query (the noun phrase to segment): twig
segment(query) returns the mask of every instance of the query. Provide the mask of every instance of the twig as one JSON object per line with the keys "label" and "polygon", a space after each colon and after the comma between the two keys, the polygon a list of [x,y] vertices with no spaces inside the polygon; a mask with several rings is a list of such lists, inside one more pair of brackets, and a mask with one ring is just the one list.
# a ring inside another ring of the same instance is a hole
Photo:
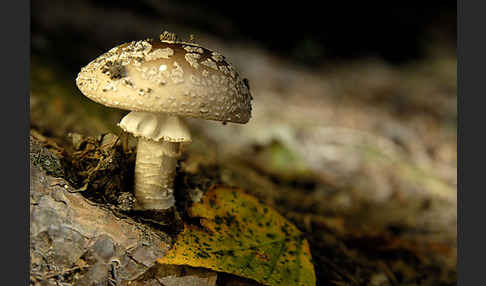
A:
{"label": "twig", "polygon": [[86,268],[89,267],[86,265],[84,266],[78,266],[64,270],[60,272],[50,274],[43,277],[42,276],[42,280],[46,280],[57,276],[63,275],[72,271],[73,271]]}

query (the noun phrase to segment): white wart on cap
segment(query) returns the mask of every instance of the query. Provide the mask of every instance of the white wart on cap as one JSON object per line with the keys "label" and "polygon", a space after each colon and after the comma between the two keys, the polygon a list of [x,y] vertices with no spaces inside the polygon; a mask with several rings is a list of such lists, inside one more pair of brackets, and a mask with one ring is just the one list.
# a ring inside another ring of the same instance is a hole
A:
{"label": "white wart on cap", "polygon": [[81,70],[76,80],[77,86],[90,99],[106,106],[133,111],[163,113],[176,116],[197,118],[237,123],[247,123],[251,116],[251,102],[252,98],[246,81],[242,79],[230,63],[219,53],[211,51],[193,43],[148,39],[140,41],[135,41],[117,46],[94,60]]}

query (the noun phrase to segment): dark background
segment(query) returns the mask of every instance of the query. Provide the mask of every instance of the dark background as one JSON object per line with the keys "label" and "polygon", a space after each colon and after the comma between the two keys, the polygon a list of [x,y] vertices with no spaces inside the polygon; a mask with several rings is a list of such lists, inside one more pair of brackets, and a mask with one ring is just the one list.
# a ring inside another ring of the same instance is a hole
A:
{"label": "dark background", "polygon": [[257,44],[279,55],[308,65],[321,65],[331,62],[368,57],[379,57],[394,65],[426,57],[431,45],[450,50],[456,50],[456,1],[410,1],[391,4],[366,1],[163,1],[148,0],[134,1],[103,1],[87,0],[73,1],[51,0],[31,1],[31,20],[32,54],[50,57],[62,62],[69,70],[76,71],[88,61],[110,48],[122,42],[151,37],[160,33],[162,29],[177,30],[182,27],[189,33],[206,33],[229,42]]}

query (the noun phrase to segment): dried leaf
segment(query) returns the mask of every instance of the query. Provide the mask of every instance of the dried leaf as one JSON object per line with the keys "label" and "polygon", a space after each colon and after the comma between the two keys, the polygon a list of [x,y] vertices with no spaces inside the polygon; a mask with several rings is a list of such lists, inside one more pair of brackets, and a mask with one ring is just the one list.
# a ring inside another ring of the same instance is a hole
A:
{"label": "dried leaf", "polygon": [[158,263],[165,264],[188,265],[196,267],[203,267],[252,279],[266,285],[316,285],[315,275],[308,243],[298,229],[275,211],[262,204],[255,198],[237,189],[219,188],[214,188],[207,191],[200,202],[193,205],[188,211],[191,217],[199,219],[200,225],[186,224],[183,232],[179,235],[175,244],[165,257],[158,259]]}

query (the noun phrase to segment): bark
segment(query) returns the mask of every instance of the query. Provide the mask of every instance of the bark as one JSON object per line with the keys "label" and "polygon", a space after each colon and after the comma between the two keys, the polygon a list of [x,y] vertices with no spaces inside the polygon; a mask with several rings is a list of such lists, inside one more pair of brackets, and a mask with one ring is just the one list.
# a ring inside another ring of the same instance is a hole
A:
{"label": "bark", "polygon": [[94,285],[127,285],[129,281],[134,285],[163,285],[179,285],[190,280],[191,285],[214,285],[217,273],[201,270],[190,270],[179,267],[154,265],[156,258],[163,257],[169,246],[169,239],[163,232],[153,229],[130,218],[117,215],[107,207],[92,202],[86,199],[64,179],[52,175],[64,175],[61,159],[54,153],[40,146],[36,140],[31,137],[30,186],[30,251],[31,285]]}

